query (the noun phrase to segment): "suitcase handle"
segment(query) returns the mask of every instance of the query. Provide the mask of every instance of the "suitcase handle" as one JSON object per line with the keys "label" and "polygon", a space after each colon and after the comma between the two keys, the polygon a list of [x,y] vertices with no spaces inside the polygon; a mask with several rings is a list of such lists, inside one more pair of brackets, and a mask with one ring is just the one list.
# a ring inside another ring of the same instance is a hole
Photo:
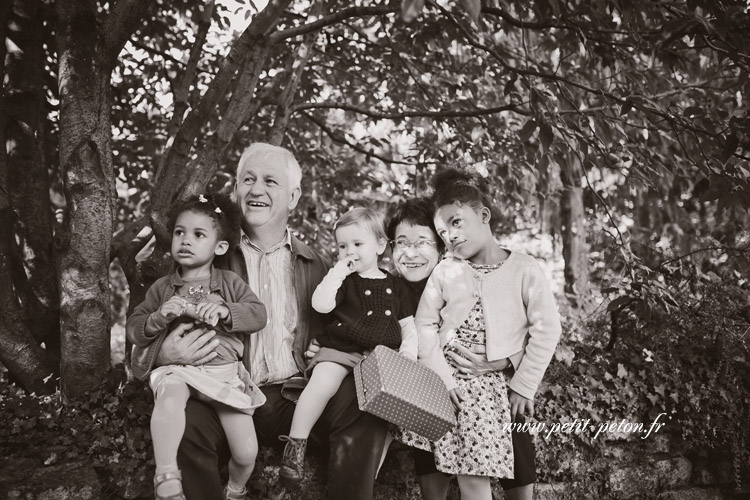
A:
{"label": "suitcase handle", "polygon": [[[355,366],[353,370],[353,375],[355,379],[355,387],[361,388],[362,397],[365,401],[359,401],[359,405],[360,409],[367,403],[367,390],[362,377],[361,363],[366,359],[365,355]],[[357,391],[358,394],[361,391]]]}

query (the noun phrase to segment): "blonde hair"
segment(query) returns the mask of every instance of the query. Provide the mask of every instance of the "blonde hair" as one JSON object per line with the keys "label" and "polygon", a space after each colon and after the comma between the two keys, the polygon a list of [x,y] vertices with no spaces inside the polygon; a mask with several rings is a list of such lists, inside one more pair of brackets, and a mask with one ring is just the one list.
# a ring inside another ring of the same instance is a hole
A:
{"label": "blonde hair", "polygon": [[387,240],[384,225],[383,216],[377,211],[368,207],[357,207],[350,210],[340,217],[334,225],[334,231],[342,227],[356,225],[371,231],[376,237],[376,239],[382,239]]}
{"label": "blonde hair", "polygon": [[301,168],[294,156],[290,151],[282,147],[260,142],[251,144],[248,148],[245,149],[239,161],[236,173],[237,179],[239,179],[246,164],[253,160],[263,162],[276,162],[281,159],[287,170],[291,189],[300,188],[302,175]]}

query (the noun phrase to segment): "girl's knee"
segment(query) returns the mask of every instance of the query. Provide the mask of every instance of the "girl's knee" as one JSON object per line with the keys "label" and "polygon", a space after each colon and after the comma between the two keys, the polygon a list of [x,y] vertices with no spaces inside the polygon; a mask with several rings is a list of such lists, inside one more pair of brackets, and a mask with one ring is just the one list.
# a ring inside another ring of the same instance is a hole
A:
{"label": "girl's knee", "polygon": [[232,458],[238,466],[246,467],[254,465],[258,454],[258,445],[256,439],[253,437],[247,437],[244,442],[237,446],[232,446]]}
{"label": "girl's knee", "polygon": [[491,485],[489,477],[479,476],[460,475],[457,477],[462,498],[466,497],[476,499],[491,499]]}

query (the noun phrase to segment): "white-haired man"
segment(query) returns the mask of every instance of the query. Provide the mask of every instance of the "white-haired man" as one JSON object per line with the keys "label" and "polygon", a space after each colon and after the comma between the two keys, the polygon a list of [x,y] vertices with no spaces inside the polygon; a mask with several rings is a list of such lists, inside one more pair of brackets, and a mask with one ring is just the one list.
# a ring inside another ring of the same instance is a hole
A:
{"label": "white-haired man", "polygon": [[[320,256],[294,236],[287,226],[289,215],[300,199],[302,172],[294,156],[287,149],[257,142],[246,149],[240,159],[234,193],[243,217],[241,243],[231,257],[229,267],[245,279],[266,306],[269,320],[265,329],[246,337],[243,361],[253,380],[266,395],[267,403],[255,411],[254,422],[260,443],[278,444],[278,436],[288,434],[295,405],[288,397],[285,390],[306,367],[305,350],[322,326],[322,319],[311,307],[312,292],[328,270]],[[385,422],[358,409],[353,380],[350,375],[330,402],[313,432],[312,439],[329,445],[328,496],[331,500],[371,500],[375,476],[387,430]],[[228,456],[226,440],[216,413],[209,405],[191,399],[186,410],[187,425],[178,456],[185,494],[189,500],[218,500],[228,498],[242,498],[222,489],[218,471],[220,462]],[[212,358],[216,341],[212,339],[213,333],[178,325],[154,350],[144,364],[133,371],[144,378],[154,364],[201,364]]]}

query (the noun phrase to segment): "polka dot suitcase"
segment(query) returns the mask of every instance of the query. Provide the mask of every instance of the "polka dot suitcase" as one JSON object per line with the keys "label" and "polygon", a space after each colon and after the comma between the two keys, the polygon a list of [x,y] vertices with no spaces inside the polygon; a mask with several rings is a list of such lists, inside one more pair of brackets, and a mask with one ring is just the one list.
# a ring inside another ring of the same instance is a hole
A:
{"label": "polka dot suitcase", "polygon": [[436,373],[415,361],[402,356],[392,349],[381,345],[377,347],[358,364],[354,368],[355,385],[360,409],[434,441],[439,439],[456,425],[454,408],[444,384]]}

